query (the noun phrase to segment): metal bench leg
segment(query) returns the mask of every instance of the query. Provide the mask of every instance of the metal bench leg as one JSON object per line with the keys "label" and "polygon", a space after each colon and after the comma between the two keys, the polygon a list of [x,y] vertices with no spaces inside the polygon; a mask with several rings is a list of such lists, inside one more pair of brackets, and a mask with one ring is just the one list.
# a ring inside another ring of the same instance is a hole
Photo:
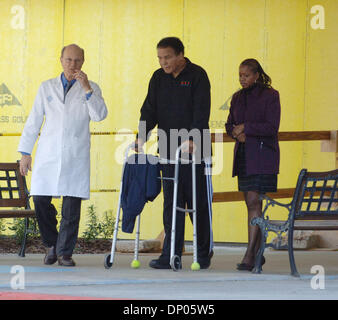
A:
{"label": "metal bench leg", "polygon": [[29,223],[29,218],[25,218],[25,227],[23,239],[22,241],[20,250],[18,254],[21,257],[25,257],[26,242],[27,238]]}
{"label": "metal bench leg", "polygon": [[294,255],[293,248],[293,228],[290,228],[288,232],[288,249],[291,272],[291,275],[295,277],[300,277],[296,267]]}

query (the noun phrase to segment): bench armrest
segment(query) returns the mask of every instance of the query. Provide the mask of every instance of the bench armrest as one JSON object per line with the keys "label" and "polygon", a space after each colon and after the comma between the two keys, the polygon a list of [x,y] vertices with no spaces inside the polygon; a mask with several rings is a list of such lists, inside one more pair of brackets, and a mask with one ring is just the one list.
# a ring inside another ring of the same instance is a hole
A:
{"label": "bench armrest", "polygon": [[[280,237],[280,233],[283,232],[288,229],[289,223],[289,215],[291,208],[292,204],[292,200],[290,203],[285,204],[277,201],[261,193],[260,198],[262,200],[266,200],[266,203],[262,212],[262,216],[260,217],[255,217],[250,221],[250,225],[254,226],[255,225],[260,226],[260,228],[265,230],[266,236],[267,238],[267,232],[270,231],[277,233],[278,237]],[[281,222],[280,224],[274,224],[275,220],[270,222],[269,216],[265,216],[265,214],[269,206],[275,206],[273,205],[277,205],[287,209],[288,213],[288,216],[286,220]]]}
{"label": "bench armrest", "polygon": [[266,204],[263,213],[263,217],[265,212],[270,205],[272,206],[277,205],[285,208],[289,210],[290,211],[292,203],[292,200],[291,202],[286,204],[284,203],[279,202],[275,200],[264,194],[261,194],[260,196],[260,200],[266,200]]}

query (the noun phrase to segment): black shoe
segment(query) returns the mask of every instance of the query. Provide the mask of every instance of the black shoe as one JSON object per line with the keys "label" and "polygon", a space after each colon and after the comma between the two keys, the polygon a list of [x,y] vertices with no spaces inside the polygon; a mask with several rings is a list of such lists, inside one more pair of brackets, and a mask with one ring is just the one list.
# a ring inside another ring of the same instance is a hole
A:
{"label": "black shoe", "polygon": [[212,249],[207,258],[199,258],[198,261],[200,265],[200,269],[208,269],[210,266],[211,262],[211,258],[212,258],[214,254],[213,250]]}
{"label": "black shoe", "polygon": [[[153,259],[155,260],[151,260],[149,264],[150,267],[156,269],[172,269],[169,262],[168,263],[164,262],[159,259]],[[180,262],[180,266],[179,264],[176,269],[182,269],[182,266]]]}
{"label": "black shoe", "polygon": [[250,265],[245,263],[239,263],[241,264],[237,264],[237,270],[242,271],[252,271],[254,267],[254,265]]}
{"label": "black shoe", "polygon": [[[261,261],[261,266],[263,266],[264,265],[266,261],[264,256],[262,256]],[[241,265],[248,265],[244,263],[245,264],[241,263],[237,263],[237,267]]]}
{"label": "black shoe", "polygon": [[204,259],[206,260],[199,261],[200,267],[200,269],[207,269],[209,268],[211,263],[211,259]]}
{"label": "black shoe", "polygon": [[158,269],[171,269],[171,267],[169,263],[164,263],[159,259],[154,259],[150,261],[149,265],[151,268]]}
{"label": "black shoe", "polygon": [[[252,271],[254,267],[254,265],[250,265],[245,263],[238,263],[237,266],[237,270],[244,271]],[[266,257],[262,256],[261,261],[261,265],[262,267],[265,263],[265,258]]]}
{"label": "black shoe", "polygon": [[54,264],[57,260],[56,250],[54,246],[53,246],[49,248],[48,249],[47,254],[45,256],[44,260],[44,264],[49,265],[50,265]]}

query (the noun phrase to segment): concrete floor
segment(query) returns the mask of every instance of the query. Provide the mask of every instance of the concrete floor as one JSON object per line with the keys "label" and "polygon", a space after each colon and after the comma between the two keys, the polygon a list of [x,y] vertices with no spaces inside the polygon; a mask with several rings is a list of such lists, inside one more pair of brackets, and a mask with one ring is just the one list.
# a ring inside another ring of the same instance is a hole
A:
{"label": "concrete floor", "polygon": [[[193,257],[188,254],[183,256],[183,269],[177,272],[170,270],[155,270],[148,267],[149,260],[157,258],[157,254],[144,254],[140,256],[141,265],[140,269],[133,269],[129,266],[134,256],[130,254],[117,254],[114,265],[109,269],[104,268],[104,255],[73,255],[77,265],[72,268],[61,267],[56,264],[51,266],[43,265],[43,254],[27,254],[25,258],[20,258],[15,254],[0,255],[0,299],[19,299],[21,295],[27,299],[37,299],[37,294],[59,295],[69,299],[90,298],[164,300],[252,300],[263,300],[334,299],[338,299],[338,252],[325,250],[296,251],[295,256],[300,278],[295,278],[290,275],[288,256],[286,251],[274,251],[268,248],[265,253],[266,261],[262,274],[254,274],[235,270],[236,263],[240,262],[245,250],[244,248],[228,247],[216,247],[211,267],[207,270],[191,271],[190,266]],[[317,280],[318,275],[311,272],[311,268],[316,265],[320,265],[325,273],[321,281]],[[12,268],[18,264],[24,272],[24,277],[19,278],[19,272]],[[13,284],[17,287],[24,283],[24,289],[12,290]],[[325,286],[318,289],[319,283]],[[49,296],[54,300],[58,297]]]}

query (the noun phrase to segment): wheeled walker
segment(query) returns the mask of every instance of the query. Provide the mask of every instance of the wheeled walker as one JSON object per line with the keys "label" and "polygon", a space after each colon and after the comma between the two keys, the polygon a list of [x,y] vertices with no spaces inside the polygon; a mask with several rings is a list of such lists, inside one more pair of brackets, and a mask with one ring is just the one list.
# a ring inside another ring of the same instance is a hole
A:
{"label": "wheeled walker", "polygon": [[181,264],[180,257],[175,254],[175,247],[176,225],[176,215],[177,211],[183,212],[187,212],[192,213],[193,219],[193,262],[190,268],[195,271],[200,269],[200,266],[197,260],[197,243],[196,208],[196,164],[195,155],[196,154],[192,153],[192,160],[182,160],[187,162],[188,161],[192,163],[192,208],[190,209],[182,208],[177,206],[177,199],[179,171],[179,165],[181,160],[180,155],[182,146],[177,148],[175,156],[175,171],[173,180],[174,184],[173,200],[172,219],[171,239],[170,256],[170,265],[173,271],[179,271]]}
{"label": "wheeled walker", "polygon": [[[200,266],[197,260],[197,238],[196,215],[196,162],[194,152],[192,155],[192,160],[185,160],[180,158],[180,155],[182,146],[177,148],[174,162],[166,159],[159,159],[161,163],[168,163],[175,164],[175,170],[174,177],[162,177],[162,179],[172,180],[174,184],[172,220],[171,240],[170,261],[170,265],[173,271],[179,271],[181,263],[180,257],[175,254],[176,217],[176,212],[179,211],[192,213],[193,219],[193,262],[191,266],[191,270],[199,270]],[[192,208],[190,209],[181,208],[177,206],[178,178],[179,176],[179,165],[181,161],[184,162],[188,162],[192,163]],[[123,178],[124,171],[130,150],[134,149],[134,143],[130,144],[125,151],[120,188],[120,190],[115,225],[112,243],[111,252],[104,257],[104,265],[106,269],[111,268],[114,263],[116,244],[120,219]],[[134,257],[131,263],[131,267],[136,268],[140,268],[140,262],[138,258],[139,254],[140,219],[140,215],[138,215],[136,224],[136,232],[134,252]]]}

